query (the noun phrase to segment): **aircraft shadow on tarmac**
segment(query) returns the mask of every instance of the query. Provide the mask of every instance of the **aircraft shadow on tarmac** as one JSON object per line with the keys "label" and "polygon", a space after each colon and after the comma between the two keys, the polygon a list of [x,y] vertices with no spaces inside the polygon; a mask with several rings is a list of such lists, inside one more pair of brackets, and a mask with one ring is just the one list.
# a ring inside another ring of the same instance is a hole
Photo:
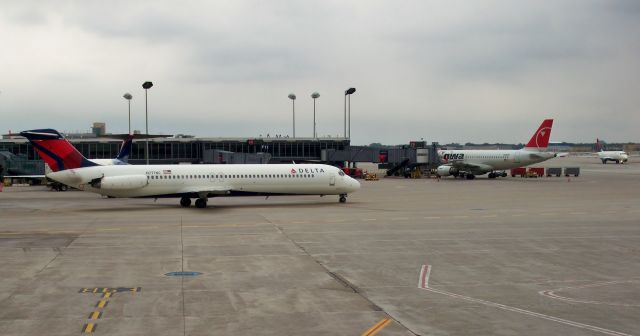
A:
{"label": "aircraft shadow on tarmac", "polygon": [[[96,207],[77,209],[76,212],[89,212],[93,213],[98,212],[147,211],[157,211],[162,209],[169,210],[183,209],[186,211],[193,211],[199,213],[209,211],[219,211],[236,209],[257,208],[287,208],[291,209],[300,208],[304,208],[345,207],[345,205],[340,205],[337,201],[325,202],[290,202],[268,203],[259,203],[255,202],[251,203],[225,204],[216,204],[210,201],[207,208],[199,209],[192,206],[188,208],[184,208],[177,204],[156,203],[140,204],[136,204],[131,206],[121,207]],[[346,206],[350,204],[359,204],[356,202],[348,202]]]}

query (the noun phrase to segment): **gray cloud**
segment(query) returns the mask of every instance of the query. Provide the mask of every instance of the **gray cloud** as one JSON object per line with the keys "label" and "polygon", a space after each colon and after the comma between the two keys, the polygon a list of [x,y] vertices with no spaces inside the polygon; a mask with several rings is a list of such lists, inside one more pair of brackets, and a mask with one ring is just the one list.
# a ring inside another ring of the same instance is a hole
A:
{"label": "gray cloud", "polygon": [[350,85],[359,88],[353,99],[355,143],[383,142],[401,143],[422,137],[435,141],[524,142],[543,117],[555,117],[554,140],[589,141],[596,135],[611,141],[638,140],[635,125],[639,122],[637,90],[640,85],[640,19],[640,6],[637,1],[568,0],[555,2],[469,1],[405,1],[303,2],[280,0],[276,1],[175,2],[165,1],[144,2],[128,1],[94,2],[61,1],[54,3],[13,2],[4,5],[0,16],[2,77],[0,81],[0,111],[5,127],[14,129],[50,126],[62,129],[85,129],[93,121],[108,121],[110,130],[126,129],[121,96],[125,90],[134,93],[135,124],[141,125],[141,81],[153,80],[156,84],[151,93],[154,130],[169,133],[193,133],[201,135],[249,136],[262,133],[291,134],[289,92],[298,93],[298,134],[310,134],[312,101],[307,95],[316,90],[322,93],[319,103],[319,132],[334,135],[342,132],[343,90]]}

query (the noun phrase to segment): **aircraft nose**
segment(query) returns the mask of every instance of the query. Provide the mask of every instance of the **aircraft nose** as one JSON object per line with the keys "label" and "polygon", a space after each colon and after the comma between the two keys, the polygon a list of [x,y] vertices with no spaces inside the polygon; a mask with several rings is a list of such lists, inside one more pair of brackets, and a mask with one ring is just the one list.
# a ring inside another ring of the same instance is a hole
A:
{"label": "aircraft nose", "polygon": [[359,190],[361,186],[360,184],[361,183],[356,180],[350,177],[349,186],[352,192]]}

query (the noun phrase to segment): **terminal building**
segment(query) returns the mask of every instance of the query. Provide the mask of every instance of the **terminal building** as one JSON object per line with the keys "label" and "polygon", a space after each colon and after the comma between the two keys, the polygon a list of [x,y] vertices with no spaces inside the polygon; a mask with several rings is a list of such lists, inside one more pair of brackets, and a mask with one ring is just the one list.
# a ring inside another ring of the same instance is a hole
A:
{"label": "terminal building", "polygon": [[[149,164],[223,164],[254,163],[321,162],[338,166],[351,165],[360,162],[380,163],[385,165],[426,163],[430,152],[426,147],[426,142],[413,142],[409,145],[389,147],[351,146],[348,138],[292,138],[278,137],[256,138],[218,138],[181,136],[149,139]],[[31,145],[25,138],[13,135],[0,140],[0,165],[3,169],[0,175],[31,175],[44,173],[44,165]],[[116,157],[121,145],[121,140],[104,137],[101,129],[100,134],[89,134],[84,136],[67,134],[67,139],[88,159],[107,159]],[[133,142],[129,163],[134,164],[145,164],[146,160],[145,152],[146,140],[139,139]]]}

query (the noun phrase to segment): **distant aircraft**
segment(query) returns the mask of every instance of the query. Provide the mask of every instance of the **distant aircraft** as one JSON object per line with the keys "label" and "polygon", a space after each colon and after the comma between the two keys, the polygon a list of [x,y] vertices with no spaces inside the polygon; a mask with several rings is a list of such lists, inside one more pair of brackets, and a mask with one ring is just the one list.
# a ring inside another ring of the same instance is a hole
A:
{"label": "distant aircraft", "polygon": [[547,152],[553,121],[553,119],[545,119],[524,148],[519,150],[444,150],[437,152],[443,164],[437,168],[437,176],[444,176],[465,177],[468,179],[474,179],[476,175],[482,175],[488,173],[488,177],[492,179],[500,176],[507,177],[505,170],[529,165],[535,163],[539,163],[558,156],[565,156],[566,153],[559,154],[551,152]]}
{"label": "distant aircraft", "polygon": [[205,208],[209,197],[222,196],[334,195],[339,195],[339,203],[346,202],[348,193],[357,191],[360,187],[359,182],[348,176],[341,170],[332,166],[320,164],[276,164],[272,165],[256,164],[228,165],[119,165],[101,166],[87,159],[73,147],[69,148],[61,145],[59,139],[50,135],[59,133],[53,130],[46,132],[38,131],[22,132],[32,143],[42,158],[51,166],[55,166],[58,170],[46,175],[51,179],[79,189],[113,197],[147,197],[152,198],[171,197],[180,198],[180,204],[184,207],[190,206],[192,198],[196,198],[195,207]]}
{"label": "distant aircraft", "polygon": [[598,156],[604,165],[608,161],[612,161],[618,164],[623,164],[628,161],[629,156],[627,152],[621,151],[604,151],[599,139],[596,140],[596,150],[598,150]]}

